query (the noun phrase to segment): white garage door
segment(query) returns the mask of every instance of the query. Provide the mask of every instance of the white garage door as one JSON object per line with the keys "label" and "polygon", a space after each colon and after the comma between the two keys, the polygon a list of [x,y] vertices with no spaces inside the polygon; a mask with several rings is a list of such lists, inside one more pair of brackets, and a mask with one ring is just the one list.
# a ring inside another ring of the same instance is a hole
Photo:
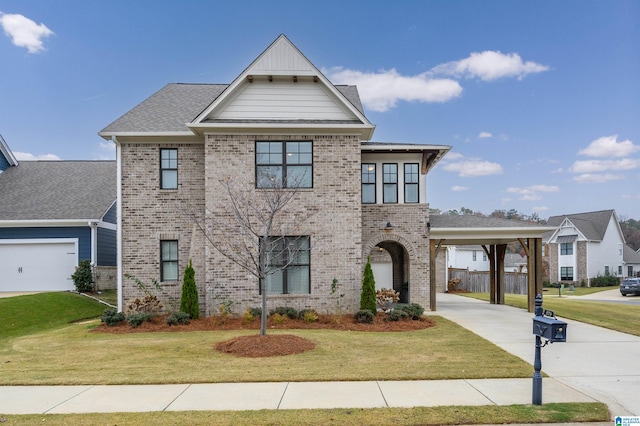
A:
{"label": "white garage door", "polygon": [[70,290],[76,289],[70,276],[74,273],[77,264],[77,239],[52,239],[50,240],[0,240],[0,291],[47,291]]}

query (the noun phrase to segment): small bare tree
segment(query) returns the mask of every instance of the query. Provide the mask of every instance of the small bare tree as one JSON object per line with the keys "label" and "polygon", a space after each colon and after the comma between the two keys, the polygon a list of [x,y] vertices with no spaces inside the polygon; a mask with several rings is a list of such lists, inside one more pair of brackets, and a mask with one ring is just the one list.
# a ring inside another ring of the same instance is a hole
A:
{"label": "small bare tree", "polygon": [[255,188],[253,183],[229,177],[218,178],[227,202],[222,204],[216,212],[206,212],[204,219],[192,211],[187,214],[202,233],[210,245],[223,256],[242,268],[258,280],[261,297],[261,322],[260,335],[266,335],[267,301],[267,277],[288,268],[297,259],[301,252],[310,250],[307,239],[299,235],[301,227],[313,213],[302,210],[294,210],[292,203],[299,193],[300,183],[304,181],[304,175],[288,178],[285,183],[279,175],[260,179],[260,188]]}

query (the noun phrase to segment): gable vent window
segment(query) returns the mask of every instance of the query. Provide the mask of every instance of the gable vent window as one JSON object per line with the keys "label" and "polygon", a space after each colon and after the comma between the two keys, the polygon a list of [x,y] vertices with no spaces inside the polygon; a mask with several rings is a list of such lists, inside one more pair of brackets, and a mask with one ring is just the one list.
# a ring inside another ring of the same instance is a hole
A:
{"label": "gable vent window", "polygon": [[160,189],[178,189],[178,149],[160,149],[160,168],[161,172],[160,179]]}

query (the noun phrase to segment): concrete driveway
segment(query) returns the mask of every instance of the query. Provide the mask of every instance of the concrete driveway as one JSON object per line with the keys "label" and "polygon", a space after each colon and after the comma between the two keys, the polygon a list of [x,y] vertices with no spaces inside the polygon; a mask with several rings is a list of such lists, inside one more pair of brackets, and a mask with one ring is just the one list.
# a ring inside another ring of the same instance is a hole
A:
{"label": "concrete driveway", "polygon": [[[559,318],[567,321],[567,342],[548,345],[542,349],[542,371],[562,383],[608,405],[612,416],[640,416],[640,362],[640,337],[561,318],[561,312],[556,312]],[[492,305],[486,302],[454,294],[440,293],[437,296],[437,311],[432,314],[440,315],[455,322],[533,365],[535,346],[535,339],[532,333],[532,314],[524,310],[504,305]]]}

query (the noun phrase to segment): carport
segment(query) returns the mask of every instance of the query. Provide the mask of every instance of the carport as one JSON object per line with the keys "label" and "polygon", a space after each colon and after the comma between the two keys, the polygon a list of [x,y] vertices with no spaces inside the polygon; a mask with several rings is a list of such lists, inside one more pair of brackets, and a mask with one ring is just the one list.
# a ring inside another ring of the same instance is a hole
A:
{"label": "carport", "polygon": [[555,228],[534,223],[497,218],[468,215],[431,215],[429,223],[430,233],[430,301],[431,311],[436,311],[436,259],[442,247],[458,245],[481,245],[490,262],[490,304],[504,304],[505,287],[504,282],[504,261],[507,244],[517,241],[521,243],[527,257],[528,287],[527,291],[528,303],[528,310],[533,313],[535,305],[535,296],[542,293],[542,233],[555,230]]}

